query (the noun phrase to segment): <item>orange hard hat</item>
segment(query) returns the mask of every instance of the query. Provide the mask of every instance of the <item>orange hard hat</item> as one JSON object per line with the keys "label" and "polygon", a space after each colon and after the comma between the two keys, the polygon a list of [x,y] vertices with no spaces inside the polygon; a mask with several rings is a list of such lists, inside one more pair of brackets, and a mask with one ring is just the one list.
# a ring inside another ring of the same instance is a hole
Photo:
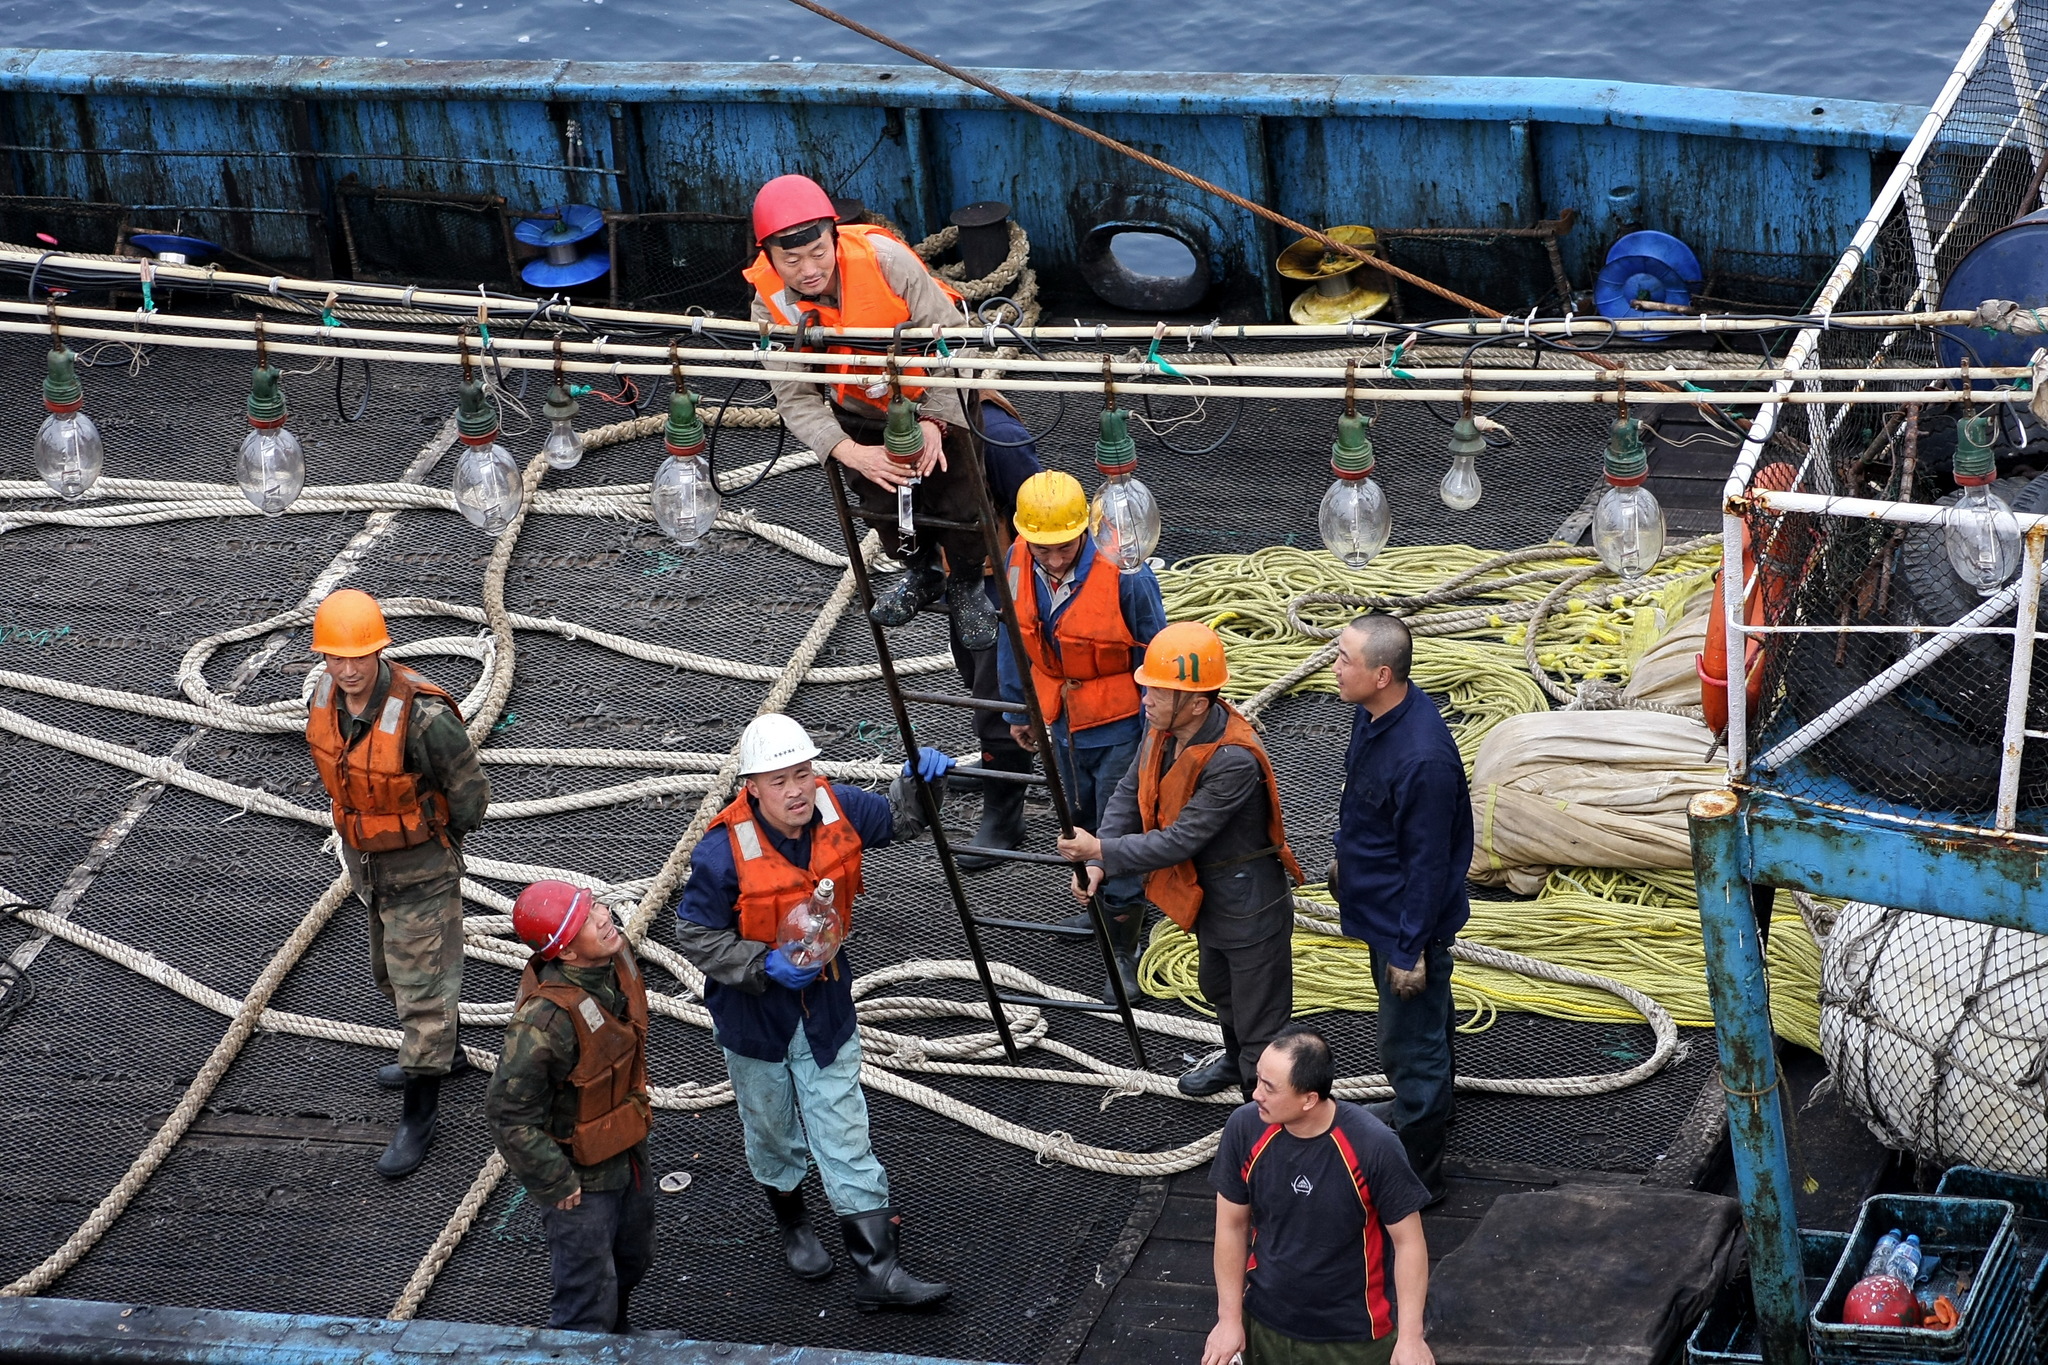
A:
{"label": "orange hard hat", "polygon": [[515,900],[512,918],[515,934],[545,960],[554,960],[583,927],[595,902],[594,893],[559,880],[544,880],[528,885]]}
{"label": "orange hard hat", "polygon": [[1228,668],[1221,639],[1213,629],[1198,622],[1177,622],[1167,626],[1156,635],[1147,647],[1142,665],[1134,674],[1136,682],[1143,687],[1195,692],[1210,692],[1221,688],[1228,680]]}
{"label": "orange hard hat", "polygon": [[354,589],[340,589],[326,597],[315,612],[312,625],[312,649],[317,653],[342,657],[361,657],[376,653],[392,644],[384,617],[376,600],[367,593]]}
{"label": "orange hard hat", "polygon": [[836,221],[836,212],[829,196],[815,181],[804,175],[790,174],[771,179],[757,192],[752,211],[752,222],[756,243],[765,243],[768,238],[803,224],[823,219]]}

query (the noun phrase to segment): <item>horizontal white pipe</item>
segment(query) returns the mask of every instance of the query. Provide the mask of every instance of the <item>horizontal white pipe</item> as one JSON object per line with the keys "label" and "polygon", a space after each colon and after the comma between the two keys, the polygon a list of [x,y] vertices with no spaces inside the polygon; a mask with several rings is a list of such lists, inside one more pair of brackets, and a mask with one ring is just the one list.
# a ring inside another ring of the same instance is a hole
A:
{"label": "horizontal white pipe", "polygon": [[[1873,499],[1837,497],[1823,494],[1758,489],[1733,499],[1732,510],[1739,512],[1759,508],[1773,512],[1808,513],[1850,520],[1861,520],[1913,525],[1945,525],[1954,508],[1934,504],[1910,503]],[[2048,515],[2012,513],[2022,534],[2048,522]]]}
{"label": "horizontal white pipe", "polygon": [[[1771,749],[1757,761],[1765,768],[1775,768],[1805,751],[1872,704],[1933,664],[1962,642],[1961,635],[1949,633],[1918,646]],[[2016,606],[2022,587],[2017,581],[1984,600],[1955,624],[1963,628],[1982,625]]]}

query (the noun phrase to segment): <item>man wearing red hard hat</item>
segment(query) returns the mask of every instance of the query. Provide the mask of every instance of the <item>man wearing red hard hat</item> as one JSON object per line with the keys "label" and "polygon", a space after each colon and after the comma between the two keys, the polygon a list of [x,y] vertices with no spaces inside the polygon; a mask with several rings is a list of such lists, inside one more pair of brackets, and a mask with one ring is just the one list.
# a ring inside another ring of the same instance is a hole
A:
{"label": "man wearing red hard hat", "polygon": [[[872,614],[882,626],[902,625],[927,606],[949,597],[959,641],[971,652],[994,648],[999,618],[983,587],[985,546],[979,532],[939,528],[906,538],[898,533],[898,489],[914,480],[913,515],[960,523],[972,522],[980,510],[964,472],[966,462],[984,458],[980,443],[967,423],[962,390],[921,384],[925,371],[907,364],[900,368],[900,393],[915,405],[921,445],[915,454],[892,455],[883,440],[892,393],[883,373],[870,367],[830,366],[835,382],[824,385],[788,380],[771,381],[778,411],[792,437],[843,466],[863,517],[882,535],[887,553],[906,562],[905,575],[879,593]],[[744,274],[756,291],[751,314],[757,322],[803,327],[928,327],[964,324],[960,295],[930,273],[914,251],[886,228],[866,223],[838,223],[831,199],[817,183],[802,175],[783,175],[764,184],[753,203],[753,230],[761,253]],[[771,367],[817,374],[817,367],[768,362]],[[857,348],[833,343],[827,350],[846,355]],[[936,552],[945,551],[946,573],[940,573]]]}
{"label": "man wearing red hard hat", "polygon": [[653,1261],[654,1204],[648,1182],[646,1142],[652,1124],[645,1051],[649,1016],[646,988],[634,956],[606,906],[590,891],[558,880],[529,884],[514,903],[513,930],[534,951],[523,976],[486,1107],[497,1147],[508,1167],[540,1208],[548,1238],[552,1291],[549,1328],[626,1333],[629,1295]]}

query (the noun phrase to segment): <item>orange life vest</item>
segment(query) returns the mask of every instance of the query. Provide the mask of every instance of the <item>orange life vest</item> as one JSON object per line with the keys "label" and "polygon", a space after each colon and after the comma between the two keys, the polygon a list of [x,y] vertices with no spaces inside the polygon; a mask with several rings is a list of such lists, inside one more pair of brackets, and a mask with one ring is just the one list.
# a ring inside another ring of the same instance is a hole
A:
{"label": "orange life vest", "polygon": [[626,1020],[617,1019],[586,992],[564,980],[541,981],[537,973],[543,961],[536,955],[526,966],[515,1002],[515,1010],[535,996],[557,1005],[574,1023],[578,1044],[577,1061],[566,1079],[578,1094],[577,1117],[570,1137],[557,1137],[577,1165],[592,1166],[639,1145],[651,1132],[651,1105],[645,1060],[649,1013],[645,983],[630,948],[623,947],[613,961],[627,1009]]}
{"label": "orange life vest", "polygon": [[[1139,754],[1138,810],[1143,832],[1151,832],[1173,823],[1194,793],[1205,766],[1218,749],[1226,745],[1245,748],[1257,758],[1263,773],[1269,805],[1268,842],[1296,883],[1306,880],[1285,839],[1277,781],[1272,765],[1251,724],[1231,706],[1218,700],[1228,714],[1223,733],[1213,742],[1183,746],[1170,770],[1161,772],[1166,731],[1148,729]],[[1185,861],[1148,873],[1144,894],[1183,930],[1191,930],[1204,899],[1193,860]]]}
{"label": "orange life vest", "polygon": [[737,910],[738,933],[745,939],[774,944],[784,916],[813,893],[819,881],[828,877],[835,881],[835,913],[843,933],[848,928],[855,899],[862,892],[862,840],[833,798],[828,780],[817,778],[816,821],[811,833],[810,869],[799,868],[781,855],[765,835],[744,789],[711,823],[712,829],[723,825],[728,833],[739,882]]}
{"label": "orange life vest", "polygon": [[461,715],[452,696],[403,664],[390,662],[388,695],[366,738],[351,746],[343,742],[339,709],[346,705],[331,674],[322,676],[310,702],[306,736],[317,770],[330,797],[334,827],[348,847],[367,854],[412,848],[438,838],[446,845],[449,805],[443,792],[423,788],[419,777],[406,769],[406,744],[414,701],[422,695],[440,698]]}
{"label": "orange life vest", "polygon": [[[1773,625],[1784,618],[1799,574],[1797,544],[1800,532],[1782,522],[1774,527],[1766,518],[1752,517],[1744,520],[1741,532],[1743,580],[1746,594],[1743,617],[1745,626]],[[1726,612],[1723,596],[1723,570],[1717,570],[1712,582],[1702,652],[1696,655],[1696,671],[1700,680],[1702,707],[1707,728],[1717,733],[1728,728]],[[1744,652],[1746,714],[1754,723],[1762,697],[1768,637],[1747,637]],[[1790,464],[1775,462],[1758,470],[1752,486],[1777,491],[1789,491],[1797,475]],[[1769,550],[1760,563],[1754,544],[1753,520],[1767,532]]]}
{"label": "orange life vest", "polygon": [[[763,250],[744,273],[777,325],[795,326],[806,312],[817,314],[817,324],[826,328],[853,327],[891,328],[911,320],[910,305],[892,289],[878,261],[875,238],[902,242],[884,228],[865,224],[841,224],[838,228],[837,265],[838,305],[800,299],[790,292]],[[867,386],[883,379],[883,371],[869,367],[827,366],[828,373],[856,375],[859,381],[833,385],[835,400],[843,408],[880,413],[884,403],[867,396]],[[904,381],[900,391],[913,402],[921,398],[925,389]],[[957,305],[963,297],[948,281],[932,277]],[[859,347],[836,343],[827,347],[829,354],[853,354]],[[922,376],[924,370],[906,364],[898,369],[901,376]]]}
{"label": "orange life vest", "polygon": [[1008,577],[1020,633],[1033,670],[1033,680],[1043,718],[1049,725],[1065,711],[1070,730],[1090,729],[1137,715],[1143,706],[1134,675],[1133,651],[1138,647],[1121,611],[1118,565],[1098,552],[1087,575],[1066,606],[1052,632],[1057,653],[1047,641],[1038,610],[1035,575],[1028,544],[1019,537],[1012,542]]}

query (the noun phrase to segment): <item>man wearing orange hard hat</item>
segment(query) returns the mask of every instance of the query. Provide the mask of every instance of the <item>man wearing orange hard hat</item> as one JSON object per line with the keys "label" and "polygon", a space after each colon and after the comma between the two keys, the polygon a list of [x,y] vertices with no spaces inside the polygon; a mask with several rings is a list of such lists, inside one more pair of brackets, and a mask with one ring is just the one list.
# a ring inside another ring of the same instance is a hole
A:
{"label": "man wearing orange hard hat", "polygon": [[[972,391],[924,385],[925,371],[910,363],[900,367],[897,392],[916,406],[917,448],[892,454],[884,439],[893,394],[884,372],[868,366],[829,366],[834,382],[823,385],[791,380],[770,381],[778,412],[793,438],[842,466],[862,517],[881,534],[886,552],[906,564],[904,575],[877,594],[872,615],[883,626],[905,625],[920,610],[948,598],[960,642],[969,651],[987,651],[995,646],[999,617],[983,586],[986,547],[979,531],[938,527],[906,537],[899,533],[899,488],[912,483],[912,526],[922,516],[963,525],[974,521],[980,509],[965,469],[985,456],[961,400]],[[744,274],[756,291],[751,313],[756,322],[800,328],[956,326],[966,322],[959,293],[930,273],[914,251],[884,226],[838,221],[832,200],[816,182],[802,175],[783,175],[765,183],[754,200],[752,222],[760,254]],[[817,368],[769,360],[771,368],[818,374]],[[826,350],[848,355],[858,348],[835,342]],[[939,570],[938,551],[945,552],[946,570]]]}
{"label": "man wearing orange hard hat", "polygon": [[1216,1011],[1224,1042],[1220,1054],[1179,1078],[1180,1091],[1199,1098],[1239,1086],[1250,1099],[1263,1047],[1289,1022],[1292,1003],[1292,889],[1304,877],[1286,842],[1276,775],[1251,723],[1219,695],[1229,673],[1221,641],[1211,627],[1178,621],[1155,634],[1134,677],[1142,689],[1147,731],[1132,765],[1111,796],[1098,833],[1082,830],[1057,842],[1061,856],[1089,862],[1090,884],[1075,891],[1081,900],[1107,876],[1145,873],[1145,895],[1199,944],[1199,988]]}
{"label": "man wearing orange hard hat", "polygon": [[368,593],[342,588],[323,600],[313,617],[312,648],[324,661],[308,704],[307,741],[329,798],[343,862],[357,896],[369,907],[371,973],[380,989],[396,1006],[404,1037],[397,1061],[377,1070],[378,1085],[404,1091],[400,1126],[376,1164],[381,1174],[397,1179],[421,1165],[434,1137],[440,1083],[447,1074],[469,1068],[456,1031],[463,957],[461,840],[483,822],[490,789],[452,696],[411,669],[383,657],[391,641],[380,606]]}
{"label": "man wearing orange hard hat", "polygon": [[533,953],[524,971],[498,1066],[492,1076],[487,1111],[498,1151],[531,1200],[541,1208],[548,1242],[552,1292],[548,1327],[591,1332],[628,1332],[628,1296],[653,1263],[655,1206],[649,1179],[646,1142],[653,1124],[645,1055],[650,1012],[644,978],[609,909],[588,889],[551,879],[528,885],[513,904],[513,929]]}

